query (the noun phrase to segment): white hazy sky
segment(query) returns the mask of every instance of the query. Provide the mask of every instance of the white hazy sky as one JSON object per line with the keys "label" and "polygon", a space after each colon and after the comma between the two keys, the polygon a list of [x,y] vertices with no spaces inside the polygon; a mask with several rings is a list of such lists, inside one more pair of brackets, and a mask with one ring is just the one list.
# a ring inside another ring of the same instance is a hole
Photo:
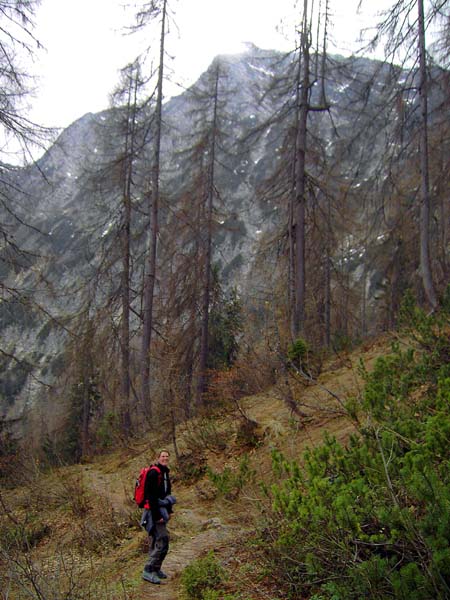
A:
{"label": "white hazy sky", "polygon": [[[39,53],[34,68],[38,78],[38,94],[33,103],[31,117],[34,121],[48,126],[65,127],[86,113],[99,111],[108,107],[110,93],[118,80],[118,70],[137,55],[137,42],[134,38],[121,34],[121,28],[132,23],[134,11],[123,6],[127,0],[42,0],[37,16],[36,36],[47,50]],[[241,51],[245,42],[252,42],[262,48],[289,49],[293,44],[285,39],[290,27],[286,24],[284,36],[276,30],[285,15],[293,14],[294,0],[172,0],[178,30],[172,27],[167,49],[176,58],[174,65],[177,80],[189,85],[205,70],[215,56],[220,53],[235,53]],[[363,23],[362,18],[356,11],[358,0],[330,0],[333,25],[332,33],[337,41],[336,52],[349,53]],[[373,3],[366,0],[366,6]]]}

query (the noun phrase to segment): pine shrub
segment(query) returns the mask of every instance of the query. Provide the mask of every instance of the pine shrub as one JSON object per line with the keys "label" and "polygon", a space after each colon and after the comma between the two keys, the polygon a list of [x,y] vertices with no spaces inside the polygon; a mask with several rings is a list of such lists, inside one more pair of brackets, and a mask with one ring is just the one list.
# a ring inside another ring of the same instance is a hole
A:
{"label": "pine shrub", "polygon": [[211,550],[205,557],[195,560],[183,570],[181,577],[181,583],[185,600],[213,600],[213,598],[219,598],[219,589],[223,582],[225,573]]}
{"label": "pine shrub", "polygon": [[241,460],[237,470],[233,470],[229,467],[225,467],[221,472],[216,472],[208,467],[206,471],[209,478],[217,490],[219,496],[222,496],[226,499],[234,499],[240,492],[246,484],[254,480],[255,476],[255,472],[250,466],[249,458],[246,453]]}
{"label": "pine shrub", "polygon": [[361,403],[352,407],[358,419],[360,433],[351,437],[346,447],[328,435],[321,446],[307,451],[300,466],[297,461],[287,461],[277,451],[272,455],[276,482],[270,490],[274,542],[266,553],[272,573],[288,597],[342,600],[365,598],[393,598],[413,600],[442,599],[450,597],[450,365],[449,310],[428,316],[408,302],[404,308],[411,340],[405,347],[394,344],[390,355],[379,358],[372,373],[365,373],[366,381]]}

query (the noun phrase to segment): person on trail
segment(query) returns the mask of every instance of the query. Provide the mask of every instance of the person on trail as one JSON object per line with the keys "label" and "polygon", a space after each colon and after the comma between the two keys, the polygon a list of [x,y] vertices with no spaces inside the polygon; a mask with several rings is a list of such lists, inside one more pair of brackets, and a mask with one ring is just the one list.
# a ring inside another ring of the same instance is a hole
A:
{"label": "person on trail", "polygon": [[144,490],[146,502],[141,524],[147,531],[151,540],[148,560],[146,564],[142,575],[143,579],[155,584],[160,584],[162,579],[166,579],[167,575],[162,570],[162,564],[169,550],[169,537],[166,525],[172,512],[172,505],[177,501],[171,494],[171,484],[169,474],[170,470],[168,466],[169,454],[168,450],[162,450],[159,454],[157,461],[149,470],[146,477]]}

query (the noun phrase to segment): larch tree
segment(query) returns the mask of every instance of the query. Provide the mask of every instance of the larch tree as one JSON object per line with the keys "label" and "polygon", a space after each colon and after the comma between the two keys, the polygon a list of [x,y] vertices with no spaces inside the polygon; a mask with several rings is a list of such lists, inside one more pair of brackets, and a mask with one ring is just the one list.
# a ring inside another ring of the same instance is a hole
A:
{"label": "larch tree", "polygon": [[428,301],[434,310],[437,306],[438,302],[433,280],[430,253],[430,196],[429,163],[428,124],[428,86],[425,32],[425,25],[424,4],[423,0],[417,0],[418,18],[418,47],[420,80],[419,87],[419,93],[421,113],[421,130],[419,151],[420,155],[420,171],[421,179],[420,194],[421,198],[420,211],[420,260],[421,274],[424,288]]}
{"label": "larch tree", "polygon": [[232,77],[226,59],[218,57],[196,84],[187,91],[189,110],[179,129],[184,132],[185,144],[180,144],[166,169],[169,174],[173,168],[173,177],[169,192],[170,206],[163,201],[162,205],[168,218],[160,237],[161,255],[164,259],[161,289],[164,311],[160,319],[164,340],[159,339],[157,347],[166,346],[168,355],[176,354],[178,365],[176,376],[183,381],[183,390],[177,393],[184,415],[193,414],[206,400],[208,372],[211,368],[211,315],[213,300],[215,260],[221,260],[215,253],[215,242],[218,231],[223,237],[228,231],[224,192],[231,177],[238,182],[239,176],[235,168],[239,161],[230,145],[235,143],[232,134],[237,117],[233,110],[231,98]]}
{"label": "larch tree", "polygon": [[118,165],[122,190],[122,206],[119,229],[122,268],[120,285],[121,307],[120,349],[121,359],[121,393],[123,408],[123,424],[125,431],[129,433],[131,426],[131,381],[130,348],[130,318],[132,270],[131,239],[133,234],[132,225],[133,190],[136,183],[136,163],[139,157],[142,161],[145,138],[145,134],[142,130],[142,117],[143,107],[140,99],[140,94],[146,82],[142,79],[140,62],[137,60],[122,70],[122,81],[114,96],[114,100],[122,103],[122,151]]}
{"label": "larch tree", "polygon": [[426,32],[439,16],[446,4],[446,0],[429,3],[427,12],[424,0],[400,0],[384,11],[382,20],[377,26],[377,37],[373,43],[382,39],[386,40],[386,57],[391,60],[400,59],[412,75],[412,85],[418,94],[418,104],[420,115],[418,126],[417,146],[419,178],[418,194],[419,234],[418,255],[422,284],[427,303],[435,310],[439,304],[433,272],[433,257],[430,250],[430,222],[433,211],[430,178],[430,166],[429,162],[430,150],[429,144],[430,112],[429,106],[430,94],[430,65],[426,39]]}
{"label": "larch tree", "polygon": [[[30,159],[32,155],[31,149],[35,144],[42,145],[48,136],[49,130],[31,121],[27,115],[27,107],[24,101],[29,99],[32,88],[32,76],[21,68],[22,58],[27,57],[32,59],[42,47],[41,43],[34,35],[34,18],[41,0],[0,0],[0,129],[3,141],[2,151],[3,169],[8,162],[8,152],[14,153],[20,152],[25,160]],[[5,143],[12,140],[16,143],[11,145]]]}
{"label": "larch tree", "polygon": [[108,365],[107,376],[112,391],[104,397],[105,405],[113,401],[115,409],[120,416],[120,427],[125,436],[130,433],[132,424],[136,426],[137,398],[133,382],[135,367],[133,362],[132,341],[141,325],[139,306],[139,274],[136,265],[140,257],[139,241],[143,236],[142,198],[147,165],[145,147],[148,130],[147,116],[146,81],[142,76],[140,60],[136,59],[121,70],[119,82],[111,95],[111,108],[106,112],[100,114],[94,125],[96,144],[86,156],[83,172],[78,179],[79,193],[90,198],[90,204],[95,208],[84,225],[96,234],[90,247],[85,249],[85,256],[89,264],[80,274],[79,305],[80,328],[84,327],[83,318],[90,321],[95,313],[94,337],[103,335],[103,329],[109,332],[108,346],[111,354],[104,354],[104,363]]}
{"label": "larch tree", "polygon": [[[0,275],[1,317],[3,324],[27,318],[32,320],[34,313],[46,314],[44,309],[36,300],[29,289],[14,283],[14,277],[19,271],[32,265],[36,260],[35,250],[17,241],[16,232],[23,227],[29,232],[41,235],[42,232],[31,224],[29,206],[23,207],[25,198],[29,204],[29,195],[18,187],[15,170],[12,164],[19,162],[28,163],[33,162],[33,151],[35,147],[43,148],[51,136],[52,131],[31,121],[27,114],[33,85],[32,77],[22,65],[33,59],[43,47],[34,34],[34,19],[39,4],[39,0],[0,0],[0,134],[2,141],[0,152]],[[19,358],[16,351],[12,351],[0,342],[0,357],[3,365],[13,363],[18,371],[32,376],[33,366],[27,359]],[[4,372],[0,389],[6,396],[7,378]],[[45,278],[41,277],[40,282],[46,284]]]}
{"label": "larch tree", "polygon": [[[224,128],[224,121],[231,118],[226,109],[229,92],[225,92],[226,66],[221,59],[217,58],[203,77],[188,92],[192,109],[189,115],[191,125],[187,147],[176,154],[181,187],[178,193],[177,210],[170,224],[170,231],[174,253],[172,277],[178,282],[177,290],[167,305],[172,306],[175,301],[178,307],[175,312],[180,323],[177,347],[183,348],[185,378],[187,384],[185,409],[186,415],[202,404],[207,385],[207,374],[210,345],[210,320],[214,247],[214,235],[217,225],[217,201],[220,197],[220,179],[227,156]],[[188,406],[188,398],[196,400]],[[173,243],[174,235],[178,242],[175,247]]]}
{"label": "larch tree", "polygon": [[[329,16],[329,7],[327,1],[323,10],[320,6],[316,18],[314,14],[314,4],[310,7],[307,0],[303,0],[303,7],[301,23],[299,29],[299,36],[300,42],[297,56],[298,64],[296,84],[297,88],[296,95],[295,128],[296,132],[294,169],[295,183],[292,187],[293,196],[292,225],[295,229],[294,240],[295,250],[292,254],[294,261],[294,293],[292,316],[292,333],[294,339],[305,334],[306,312],[306,228],[307,190],[308,124],[310,112],[317,112],[328,111],[330,107],[326,98],[325,85],[326,52],[327,44],[327,32]],[[316,105],[311,103],[311,88],[316,83],[320,83],[320,92],[319,101]],[[312,56],[314,46],[313,41],[313,22],[315,17],[317,24],[316,54]],[[321,54],[318,53],[321,44]],[[323,17],[323,24],[319,23]]]}
{"label": "larch tree", "polygon": [[[270,97],[275,100],[276,109],[266,122],[266,130],[274,125],[281,131],[281,148],[279,141],[274,142],[275,152],[280,154],[280,162],[266,182],[266,197],[276,198],[287,203],[287,251],[288,255],[287,276],[287,292],[290,333],[292,340],[304,335],[307,318],[307,238],[308,206],[312,188],[316,187],[316,183],[309,173],[313,153],[311,146],[311,114],[329,111],[330,107],[326,97],[325,78],[328,13],[328,2],[320,6],[318,16],[307,1],[303,0],[300,23],[297,30],[299,42],[298,46],[286,59],[279,61],[274,78],[269,90],[264,90],[263,99]],[[317,83],[319,92],[312,102],[312,89]],[[313,19],[317,19],[314,29],[313,33]],[[260,126],[259,133],[265,130]]]}
{"label": "larch tree", "polygon": [[[22,214],[9,198],[17,191],[14,182],[8,176],[8,171],[12,168],[8,165],[12,160],[11,154],[19,153],[26,159],[31,157],[30,146],[42,142],[45,129],[31,122],[26,115],[25,100],[29,98],[31,90],[31,76],[20,68],[20,63],[22,56],[33,57],[42,46],[33,34],[35,12],[39,3],[38,0],[23,1],[19,0],[0,0],[0,133],[2,140],[0,175],[0,260],[4,271],[8,272],[17,263],[26,262],[28,253],[19,248],[14,239],[14,229],[19,226],[26,225],[26,214]],[[6,301],[9,297],[20,300],[20,294],[18,290],[10,288],[7,284],[0,280],[0,288]]]}
{"label": "larch tree", "polygon": [[151,419],[152,411],[152,404],[150,390],[150,356],[154,315],[154,301],[156,277],[158,237],[158,220],[160,197],[161,149],[163,92],[164,70],[166,56],[165,51],[168,17],[168,0],[152,0],[152,2],[146,3],[137,15],[137,23],[139,27],[144,27],[149,21],[160,20],[159,57],[155,95],[155,109],[152,118],[151,136],[152,152],[149,199],[150,226],[148,250],[145,274],[143,305],[143,324],[141,354],[141,400],[146,416]]}
{"label": "larch tree", "polygon": [[220,132],[219,127],[219,110],[220,94],[219,87],[221,76],[221,68],[220,61],[216,60],[212,74],[209,100],[210,104],[210,116],[207,120],[207,144],[205,148],[206,158],[206,175],[205,186],[203,190],[204,198],[203,212],[204,216],[203,232],[201,234],[201,244],[203,256],[203,261],[201,317],[201,327],[199,359],[196,399],[197,405],[201,405],[206,388],[206,371],[208,359],[209,335],[209,318],[211,295],[212,263],[213,208],[214,198],[217,194],[216,171],[216,164]]}

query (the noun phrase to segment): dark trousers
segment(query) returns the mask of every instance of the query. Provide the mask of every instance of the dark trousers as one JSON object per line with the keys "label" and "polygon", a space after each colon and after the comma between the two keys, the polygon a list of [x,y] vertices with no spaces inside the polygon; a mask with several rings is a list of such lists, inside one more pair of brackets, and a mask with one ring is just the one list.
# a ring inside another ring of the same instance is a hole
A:
{"label": "dark trousers", "polygon": [[169,537],[166,525],[165,523],[156,523],[152,529],[151,536],[152,540],[149,553],[149,559],[144,569],[149,572],[160,570],[163,562],[169,550]]}

